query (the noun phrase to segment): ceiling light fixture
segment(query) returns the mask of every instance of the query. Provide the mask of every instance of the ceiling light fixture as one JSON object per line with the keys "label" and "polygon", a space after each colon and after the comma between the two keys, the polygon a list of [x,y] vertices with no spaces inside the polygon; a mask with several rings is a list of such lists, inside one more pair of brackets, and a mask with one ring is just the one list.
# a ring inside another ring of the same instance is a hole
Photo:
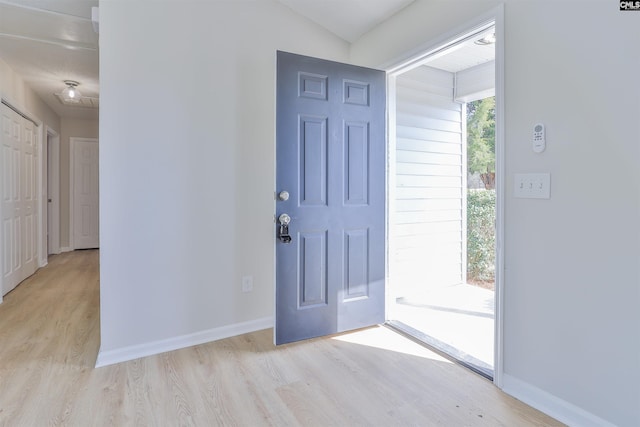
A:
{"label": "ceiling light fixture", "polygon": [[474,42],[477,45],[490,45],[495,43],[496,42],[496,38],[495,33],[490,33],[492,34],[488,34]]}
{"label": "ceiling light fixture", "polygon": [[76,81],[70,80],[65,80],[64,83],[68,86],[62,91],[61,95],[64,101],[70,103],[80,103],[82,95],[81,94],[77,87],[80,84]]}

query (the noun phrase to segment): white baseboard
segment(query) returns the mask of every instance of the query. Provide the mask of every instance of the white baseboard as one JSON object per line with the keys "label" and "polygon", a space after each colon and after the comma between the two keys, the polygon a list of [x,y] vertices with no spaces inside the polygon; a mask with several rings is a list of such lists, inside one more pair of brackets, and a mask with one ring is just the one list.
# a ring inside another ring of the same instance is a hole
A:
{"label": "white baseboard", "polygon": [[111,350],[103,351],[99,351],[95,367],[97,368],[170,351],[193,346],[260,330],[271,328],[274,326],[274,318],[270,316],[252,321],[244,322],[198,332],[191,334],[179,336],[163,340]]}
{"label": "white baseboard", "polygon": [[532,385],[507,374],[503,374],[503,391],[506,393],[552,417],[569,426],[582,427],[616,427],[615,425],[579,407],[561,399]]}
{"label": "white baseboard", "polygon": [[65,252],[69,252],[73,250],[71,247],[62,247],[61,246],[59,254],[60,253]]}

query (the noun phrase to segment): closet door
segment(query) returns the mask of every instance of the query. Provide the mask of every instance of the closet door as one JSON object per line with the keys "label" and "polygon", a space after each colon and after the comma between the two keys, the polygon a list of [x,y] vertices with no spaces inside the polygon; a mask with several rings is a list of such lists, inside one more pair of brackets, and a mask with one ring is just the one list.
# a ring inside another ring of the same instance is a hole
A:
{"label": "closet door", "polygon": [[1,195],[0,210],[0,243],[2,250],[1,262],[2,296],[14,289],[20,282],[34,273],[36,269],[37,237],[38,216],[37,211],[37,134],[35,125],[5,105],[1,105],[1,138],[0,162],[2,166],[0,174],[0,191]]}
{"label": "closet door", "polygon": [[1,185],[2,199],[0,207],[2,223],[0,237],[2,248],[2,295],[12,290],[21,280],[22,270],[22,259],[20,255],[22,248],[20,244],[22,224],[21,225],[22,208],[20,187],[21,165],[22,117],[4,105],[2,105],[2,151],[1,155],[2,159]]}

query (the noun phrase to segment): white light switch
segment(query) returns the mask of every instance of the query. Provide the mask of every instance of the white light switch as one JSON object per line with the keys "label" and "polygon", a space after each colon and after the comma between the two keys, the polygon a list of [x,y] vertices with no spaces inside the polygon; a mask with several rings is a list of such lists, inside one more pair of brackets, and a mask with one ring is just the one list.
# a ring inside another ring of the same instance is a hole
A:
{"label": "white light switch", "polygon": [[514,191],[515,197],[521,198],[550,199],[550,173],[530,173],[528,174],[515,174]]}

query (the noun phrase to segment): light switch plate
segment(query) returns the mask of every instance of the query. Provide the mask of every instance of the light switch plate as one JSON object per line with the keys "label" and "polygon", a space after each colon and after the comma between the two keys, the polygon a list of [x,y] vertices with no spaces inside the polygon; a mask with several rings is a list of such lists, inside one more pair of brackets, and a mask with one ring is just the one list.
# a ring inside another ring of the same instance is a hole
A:
{"label": "light switch plate", "polygon": [[550,199],[550,173],[528,173],[526,174],[515,174],[514,187],[514,193],[515,197],[520,198]]}

